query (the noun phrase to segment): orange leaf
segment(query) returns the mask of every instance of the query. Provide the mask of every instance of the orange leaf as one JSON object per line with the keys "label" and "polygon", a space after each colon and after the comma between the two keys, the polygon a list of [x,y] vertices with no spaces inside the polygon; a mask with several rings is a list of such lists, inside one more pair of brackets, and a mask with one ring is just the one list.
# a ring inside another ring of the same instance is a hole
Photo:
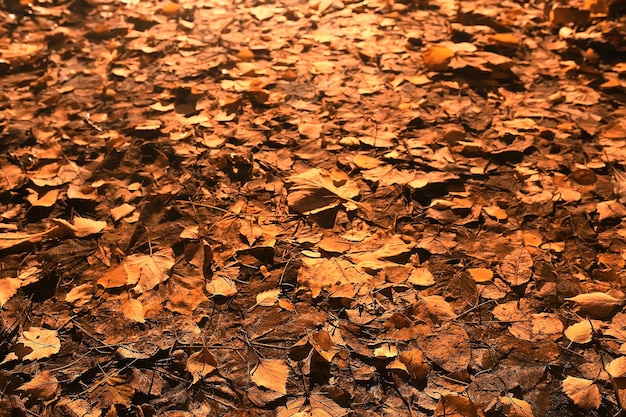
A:
{"label": "orange leaf", "polygon": [[283,394],[287,394],[286,384],[289,373],[289,369],[285,360],[279,359],[261,359],[255,368],[251,371],[251,379],[257,386],[268,388]]}

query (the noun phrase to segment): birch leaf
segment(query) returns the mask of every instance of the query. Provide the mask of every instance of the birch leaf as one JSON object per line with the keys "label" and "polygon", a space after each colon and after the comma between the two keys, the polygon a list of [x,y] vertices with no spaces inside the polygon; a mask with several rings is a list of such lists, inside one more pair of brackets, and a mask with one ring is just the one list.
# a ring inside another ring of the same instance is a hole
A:
{"label": "birch leaf", "polygon": [[562,389],[577,406],[587,411],[596,409],[600,406],[601,400],[601,394],[597,385],[596,385],[590,380],[569,376],[562,382]]}

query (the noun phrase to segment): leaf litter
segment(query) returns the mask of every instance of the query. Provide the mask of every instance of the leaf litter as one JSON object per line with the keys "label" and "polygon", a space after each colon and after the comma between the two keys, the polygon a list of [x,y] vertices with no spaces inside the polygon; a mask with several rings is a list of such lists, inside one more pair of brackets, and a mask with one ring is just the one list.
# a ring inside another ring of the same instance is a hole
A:
{"label": "leaf litter", "polygon": [[0,10],[0,214],[0,382],[0,409],[11,414],[90,416],[218,415],[339,416],[345,415],[476,416],[544,416],[617,415],[626,405],[626,366],[624,180],[626,149],[624,1],[519,2],[422,0],[224,2],[219,0],[26,2],[6,0]]}

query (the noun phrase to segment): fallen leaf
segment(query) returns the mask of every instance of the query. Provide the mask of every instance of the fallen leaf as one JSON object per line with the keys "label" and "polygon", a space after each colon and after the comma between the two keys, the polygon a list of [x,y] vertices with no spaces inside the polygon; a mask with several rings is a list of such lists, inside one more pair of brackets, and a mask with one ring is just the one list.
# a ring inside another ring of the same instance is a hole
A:
{"label": "fallen leaf", "polygon": [[600,318],[605,318],[611,314],[616,308],[622,304],[622,300],[617,299],[605,293],[599,292],[591,292],[593,293],[582,294],[569,298],[565,298],[565,300],[574,301],[586,310],[591,315]]}
{"label": "fallen leaf", "polygon": [[75,216],[72,223],[62,219],[53,219],[54,222],[63,226],[70,230],[76,237],[85,237],[94,234],[100,233],[108,224],[104,221],[98,221],[77,216]]}
{"label": "fallen leaf", "polygon": [[405,366],[408,372],[412,379],[422,380],[426,378],[429,372],[429,366],[427,361],[422,352],[418,349],[414,349],[402,352],[398,355],[398,358]]}
{"label": "fallen leaf", "polygon": [[601,403],[602,397],[598,386],[591,380],[569,376],[562,382],[562,389],[575,404],[582,409],[587,411],[591,410],[598,409]]}
{"label": "fallen leaf", "polygon": [[43,400],[50,400],[55,397],[57,390],[59,386],[57,378],[47,369],[36,375],[28,382],[20,386],[18,389],[22,391],[26,391],[31,397]]}
{"label": "fallen leaf", "polygon": [[65,301],[71,304],[75,307],[80,307],[88,303],[91,299],[93,295],[94,291],[94,287],[92,283],[87,283],[75,287],[66,294]]}
{"label": "fallen leaf", "polygon": [[590,320],[584,320],[568,327],[564,332],[565,336],[570,340],[575,343],[585,344],[591,342],[592,338],[593,329]]}
{"label": "fallen leaf", "polygon": [[204,348],[198,352],[196,352],[189,356],[186,366],[187,371],[192,374],[193,384],[197,383],[200,379],[204,378],[217,369],[217,362],[213,354],[208,349]]}
{"label": "fallen leaf", "polygon": [[269,307],[274,305],[278,301],[278,297],[280,294],[280,289],[271,289],[258,294],[256,297],[256,305]]}
{"label": "fallen leaf", "polygon": [[206,289],[209,294],[216,296],[230,297],[236,294],[238,290],[233,280],[227,277],[218,275],[211,279],[211,281],[206,284]]}
{"label": "fallen leaf", "polygon": [[534,416],[531,405],[527,402],[523,400],[515,398],[512,396],[508,395],[499,397],[500,403],[502,404],[504,411],[506,417],[532,417]]}
{"label": "fallen leaf", "polygon": [[15,278],[4,278],[0,280],[0,308],[10,299],[16,294],[18,290],[22,285],[22,280]]}
{"label": "fallen leaf", "polygon": [[473,280],[477,283],[483,283],[492,281],[494,274],[492,270],[485,268],[469,268],[468,272]]}
{"label": "fallen leaf", "polygon": [[19,345],[15,347],[21,351],[17,353],[21,360],[35,360],[49,357],[59,352],[61,344],[57,331],[38,327],[30,327],[28,330],[24,331],[17,341]]}
{"label": "fallen leaf", "polygon": [[621,378],[626,377],[626,357],[622,356],[615,359],[606,365],[605,369],[609,375],[613,378]]}
{"label": "fallen leaf", "polygon": [[169,278],[169,274],[171,269],[175,263],[174,253],[171,248],[164,248],[150,255],[138,254],[131,255],[126,258],[123,263],[128,278],[127,285],[137,284],[133,289],[136,293],[141,293],[152,289]]}
{"label": "fallen leaf", "polygon": [[250,375],[252,382],[259,386],[274,390],[282,394],[287,394],[286,384],[289,373],[289,368],[286,361],[281,359],[260,359],[256,367],[252,370]]}
{"label": "fallen leaf", "polygon": [[141,323],[145,323],[144,308],[142,304],[139,300],[133,298],[129,298],[122,302],[120,307],[121,311],[126,318],[135,322]]}
{"label": "fallen leaf", "polygon": [[520,286],[530,281],[532,274],[533,261],[531,256],[527,249],[523,246],[506,255],[498,269],[500,276],[512,286]]}

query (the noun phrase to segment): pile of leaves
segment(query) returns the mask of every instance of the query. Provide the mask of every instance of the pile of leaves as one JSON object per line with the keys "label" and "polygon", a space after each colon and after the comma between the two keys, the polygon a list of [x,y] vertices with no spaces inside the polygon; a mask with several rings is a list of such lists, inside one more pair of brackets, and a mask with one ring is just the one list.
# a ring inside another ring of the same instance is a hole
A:
{"label": "pile of leaves", "polygon": [[347,416],[616,416],[626,405],[626,293],[626,207],[626,21],[623,0],[548,2],[421,0],[203,0],[199,1],[3,0],[0,16],[0,416]]}

